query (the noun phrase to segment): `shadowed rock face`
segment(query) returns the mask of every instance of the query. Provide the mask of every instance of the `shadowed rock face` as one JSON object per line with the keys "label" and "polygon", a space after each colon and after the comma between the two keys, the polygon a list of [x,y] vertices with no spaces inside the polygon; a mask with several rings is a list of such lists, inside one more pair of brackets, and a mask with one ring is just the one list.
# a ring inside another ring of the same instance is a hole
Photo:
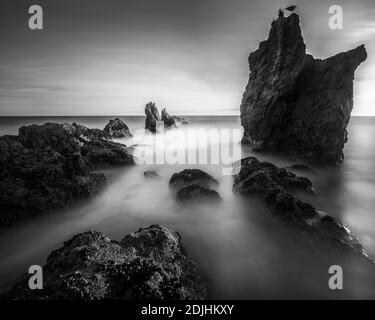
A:
{"label": "shadowed rock face", "polygon": [[155,103],[151,102],[146,105],[145,110],[146,119],[145,120],[145,129],[155,134],[157,130],[157,125],[160,120],[164,128],[164,129],[168,129],[177,128],[177,123],[185,125],[189,123],[184,117],[172,116],[167,112],[165,108],[163,110],[162,108],[161,117]]}
{"label": "shadowed rock face", "polygon": [[222,199],[218,193],[214,190],[204,188],[196,184],[192,184],[185,187],[179,190],[176,194],[176,199],[177,201],[182,203],[193,202],[217,202],[222,200]]}
{"label": "shadowed rock face", "polygon": [[163,110],[162,108],[161,119],[164,123],[164,126],[167,128],[172,128],[177,126],[176,123],[175,118],[169,115],[165,108]]}
{"label": "shadowed rock face", "polygon": [[169,185],[172,192],[175,193],[176,199],[179,203],[200,202],[217,202],[222,200],[219,194],[215,190],[211,190],[211,188],[216,188],[219,184],[217,180],[207,173],[199,169],[186,169],[178,173],[173,174],[169,181]]}
{"label": "shadowed rock face", "polygon": [[272,25],[268,40],[261,42],[258,50],[250,54],[249,58],[250,74],[241,105],[241,122],[244,129],[243,143],[249,143],[255,151],[270,152],[304,160],[311,163],[322,165],[334,165],[339,163],[344,159],[343,148],[347,140],[347,127],[353,106],[353,82],[355,69],[368,57],[364,45],[324,60],[316,59],[307,54],[299,23],[299,16],[293,13],[288,17],[279,17]]}
{"label": "shadowed rock face", "polygon": [[105,127],[103,131],[113,138],[119,138],[132,137],[132,135],[129,130],[129,129],[125,123],[120,119],[118,118],[114,118],[116,119],[111,119],[107,125]]}
{"label": "shadowed rock face", "polygon": [[157,121],[161,121],[160,115],[155,103],[151,102],[146,105],[145,110],[146,119],[145,120],[145,129],[148,130],[153,133],[157,133],[156,132]]}
{"label": "shadowed rock face", "polygon": [[65,243],[63,247],[51,253],[43,270],[44,290],[28,290],[28,280],[30,275],[27,275],[7,293],[2,295],[1,299],[72,299],[76,300],[139,299],[169,300],[188,299],[200,300],[207,298],[207,280],[195,262],[188,257],[181,243],[181,237],[176,231],[157,225],[153,225],[149,227],[128,235],[120,242],[113,241],[100,232],[89,232],[77,235]]}
{"label": "shadowed rock face", "polygon": [[173,174],[169,181],[170,188],[177,192],[178,191],[183,188],[192,185],[198,185],[203,188],[208,189],[215,187],[219,184],[217,180],[207,173],[199,169],[186,169],[178,173]]}
{"label": "shadowed rock face", "polygon": [[105,181],[105,175],[94,170],[115,165],[133,165],[134,161],[131,153],[126,146],[108,140],[109,136],[103,131],[96,129],[90,129],[77,124],[64,124],[48,123],[41,126],[35,125],[20,127],[18,136],[6,136],[0,137],[0,227],[46,212],[59,208],[63,208],[76,201],[87,198],[93,195],[101,188]]}
{"label": "shadowed rock face", "polygon": [[241,168],[239,172],[235,177],[233,188],[235,192],[243,196],[260,200],[269,208],[272,213],[283,221],[293,226],[311,242],[324,243],[338,252],[357,254],[364,258],[364,251],[362,246],[351,232],[338,220],[332,217],[317,211],[313,206],[296,198],[292,193],[299,192],[314,193],[312,187],[311,181],[306,178],[297,176],[291,172],[283,168],[279,168],[270,163],[260,161],[252,156],[241,160]]}

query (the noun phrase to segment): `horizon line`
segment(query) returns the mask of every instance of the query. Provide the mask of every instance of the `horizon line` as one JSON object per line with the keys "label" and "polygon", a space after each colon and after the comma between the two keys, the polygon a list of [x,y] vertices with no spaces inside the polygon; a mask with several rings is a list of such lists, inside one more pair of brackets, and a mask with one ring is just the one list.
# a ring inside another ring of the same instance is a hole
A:
{"label": "horizon line", "polygon": [[[0,115],[0,118],[21,117],[35,117],[33,118],[42,117],[144,117],[147,115],[143,114],[121,115],[115,115],[111,114],[113,115]],[[178,117],[200,117],[198,116],[215,117],[225,116],[232,117],[236,116],[240,117],[240,114],[179,114]],[[351,115],[351,117],[375,117],[375,115]]]}
{"label": "horizon line", "polygon": [[[141,114],[121,115],[114,115],[108,114],[106,115],[0,115],[0,117],[139,117],[146,116],[145,114]],[[240,114],[179,114],[178,117],[183,117],[202,116],[240,116]]]}

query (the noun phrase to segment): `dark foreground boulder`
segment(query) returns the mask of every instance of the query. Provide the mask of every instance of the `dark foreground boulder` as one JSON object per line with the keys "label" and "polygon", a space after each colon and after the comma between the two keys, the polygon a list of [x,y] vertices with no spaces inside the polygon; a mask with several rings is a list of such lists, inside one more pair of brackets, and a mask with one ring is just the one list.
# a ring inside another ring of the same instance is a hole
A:
{"label": "dark foreground boulder", "polygon": [[18,136],[6,136],[0,137],[0,227],[46,212],[59,208],[63,208],[78,200],[85,199],[97,193],[105,182],[105,175],[94,170],[114,165],[134,165],[133,157],[126,146],[110,141],[108,135],[102,131],[97,129],[92,130],[78,124],[64,124],[48,123],[40,126],[34,125],[20,127]]}
{"label": "dark foreground boulder", "polygon": [[311,182],[306,178],[299,177],[283,168],[279,168],[270,163],[258,161],[255,157],[250,157],[241,160],[241,168],[234,181],[233,190],[237,193],[244,196],[261,200],[271,211],[275,215],[285,222],[296,227],[298,231],[307,236],[309,240],[319,242],[326,244],[340,252],[352,252],[357,254],[364,255],[364,249],[353,234],[337,219],[317,211],[314,207],[309,204],[297,199],[292,192],[303,192],[312,193],[313,191]]}
{"label": "dark foreground boulder", "polygon": [[77,235],[65,243],[63,247],[51,253],[43,270],[44,290],[32,290],[28,289],[29,274],[9,291],[1,296],[2,299],[29,299],[64,300],[68,299],[81,300],[136,299],[171,300],[190,299],[199,300],[207,298],[207,280],[196,263],[188,257],[181,243],[181,236],[175,231],[156,224],[128,235],[119,242],[110,239],[100,232],[89,232]]}
{"label": "dark foreground boulder", "polygon": [[249,143],[255,151],[279,154],[320,165],[334,165],[341,162],[344,157],[343,151],[344,145],[347,141],[347,127],[353,106],[353,82],[355,69],[368,57],[364,46],[339,54],[324,60],[314,58],[306,52],[306,48],[301,32],[298,15],[294,13],[287,17],[280,16],[273,24],[267,40],[260,43],[259,49],[249,55],[250,74],[249,80],[244,93],[241,106],[241,122],[244,129],[243,143]]}
{"label": "dark foreground boulder", "polygon": [[107,125],[105,127],[103,131],[108,134],[111,138],[127,138],[132,137],[132,135],[129,130],[128,126],[120,119],[118,118],[114,118],[116,119],[111,119]]}

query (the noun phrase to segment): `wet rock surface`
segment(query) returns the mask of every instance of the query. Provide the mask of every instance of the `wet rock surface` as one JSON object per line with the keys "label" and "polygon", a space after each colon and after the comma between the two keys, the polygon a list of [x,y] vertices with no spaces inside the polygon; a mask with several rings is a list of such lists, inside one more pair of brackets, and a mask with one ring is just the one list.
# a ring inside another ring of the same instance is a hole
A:
{"label": "wet rock surface", "polygon": [[182,188],[176,193],[176,199],[177,201],[182,203],[199,201],[200,202],[217,202],[222,200],[222,199],[218,193],[214,190],[203,188],[200,186],[196,184],[192,184]]}
{"label": "wet rock surface", "polygon": [[90,129],[77,124],[64,124],[48,123],[40,126],[34,125],[20,127],[18,136],[0,136],[0,226],[8,225],[33,216],[59,208],[63,208],[78,200],[85,199],[97,193],[105,182],[105,175],[94,170],[114,165],[130,165],[134,164],[133,158],[126,146],[112,142],[107,134],[97,129]]}
{"label": "wet rock surface", "polygon": [[8,292],[0,296],[3,299],[27,299],[56,300],[60,299],[79,300],[138,299],[169,300],[190,299],[199,300],[207,298],[207,281],[198,264],[188,257],[182,245],[180,235],[175,231],[159,225],[153,225],[149,227],[128,235],[119,242],[110,239],[100,232],[88,232],[77,235],[65,243],[63,247],[52,252],[49,256],[46,264],[43,268],[44,284],[44,290],[28,290],[28,283],[29,275],[27,275]]}
{"label": "wet rock surface", "polygon": [[293,12],[289,17],[280,16],[272,25],[268,39],[260,43],[259,49],[250,54],[249,59],[250,73],[249,80],[244,93],[241,106],[241,122],[244,129],[243,143],[249,143],[254,151],[272,153],[303,160],[309,163],[321,165],[334,165],[339,163],[344,159],[343,148],[347,140],[347,127],[353,106],[353,82],[355,69],[368,57],[364,46],[360,46],[354,49],[323,60],[314,58],[306,52],[306,47],[301,33],[299,16]]}
{"label": "wet rock surface", "polygon": [[181,189],[190,185],[198,185],[203,188],[210,189],[210,188],[218,186],[218,181],[213,177],[207,173],[199,169],[186,169],[178,173],[173,174],[169,181],[170,188],[176,191]]}
{"label": "wet rock surface", "polygon": [[219,184],[217,180],[207,173],[199,169],[186,169],[178,173],[173,174],[169,181],[169,185],[171,190],[175,193],[176,200],[182,203],[187,202],[200,201],[204,202],[211,201],[216,202],[221,200],[220,195],[214,190],[211,188],[216,188]]}
{"label": "wet rock surface", "polygon": [[266,205],[271,211],[276,216],[285,222],[296,227],[296,230],[305,236],[312,242],[324,243],[339,252],[348,252],[363,255],[365,255],[363,247],[356,238],[342,222],[335,218],[318,211],[311,205],[298,199],[293,193],[296,192],[302,192],[313,193],[312,184],[307,178],[299,177],[283,168],[279,168],[270,163],[260,161],[254,157],[249,157],[241,160],[241,168],[239,172],[235,177],[233,188],[234,192],[246,197],[258,199]]}
{"label": "wet rock surface", "polygon": [[129,130],[128,126],[120,119],[118,118],[114,118],[116,119],[111,119],[107,125],[105,127],[103,131],[108,134],[111,138],[125,138],[132,137],[132,135]]}
{"label": "wet rock surface", "polygon": [[132,149],[125,146],[125,145],[111,141],[103,140],[94,140],[88,142],[81,147],[81,152],[82,156],[86,159],[91,167],[96,168],[108,168],[116,166],[133,165],[135,164],[134,159],[132,155]]}
{"label": "wet rock surface", "polygon": [[[106,132],[102,130],[94,128],[88,128],[82,125],[78,124],[74,122],[74,123],[71,124],[67,123],[62,124],[63,129],[68,132],[79,145],[81,145],[85,143],[86,142],[94,140],[110,140],[111,136]],[[41,131],[40,127],[38,130]]]}
{"label": "wet rock surface", "polygon": [[292,165],[285,167],[285,169],[293,171],[302,172],[311,174],[315,174],[316,172],[308,166],[303,164],[295,164],[293,165]]}

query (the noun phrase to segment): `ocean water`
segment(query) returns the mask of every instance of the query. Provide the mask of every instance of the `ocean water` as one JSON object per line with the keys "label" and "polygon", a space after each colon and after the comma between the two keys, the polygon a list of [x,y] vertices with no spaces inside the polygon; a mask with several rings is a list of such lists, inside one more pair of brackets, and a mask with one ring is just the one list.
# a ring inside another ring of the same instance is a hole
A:
{"label": "ocean water", "polygon": [[[181,234],[184,245],[191,257],[198,261],[211,280],[210,297],[220,299],[260,299],[269,298],[286,299],[290,298],[309,299],[375,298],[375,279],[374,268],[367,268],[356,260],[344,257],[340,259],[324,248],[318,254],[309,252],[293,231],[276,219],[257,202],[240,199],[232,193],[232,175],[224,174],[222,164],[162,164],[142,164],[132,167],[105,170],[108,180],[107,185],[95,198],[49,215],[42,216],[24,225],[15,227],[0,235],[0,292],[8,289],[20,274],[27,271],[31,264],[44,264],[51,250],[58,248],[67,240],[77,233],[94,230],[103,232],[113,239],[120,240],[129,233],[152,224],[161,224],[175,229]],[[349,127],[349,141],[345,148],[345,161],[340,167],[327,169],[313,168],[315,173],[303,174],[313,181],[316,196],[300,196],[320,210],[339,218],[357,235],[370,257],[375,260],[375,118],[352,117]],[[218,190],[224,201],[217,205],[195,205],[182,207],[175,202],[167,184],[173,173],[193,167],[198,167],[213,175],[220,183]],[[142,134],[136,139],[118,140],[128,145],[137,144],[136,150],[140,155],[160,152],[153,146],[162,140],[166,145],[177,144],[185,148],[178,136],[193,129],[241,129],[239,117],[189,117],[189,125],[152,138]],[[92,128],[103,128],[111,117],[4,118],[0,119],[0,135],[16,134],[19,126],[32,123],[39,124],[47,122],[77,122]],[[344,290],[330,290],[328,286],[329,266],[340,264],[344,271]],[[221,148],[240,148],[241,154],[236,154],[233,161],[252,154],[250,150],[239,145],[239,139],[218,139],[215,143]],[[144,127],[144,117],[122,117],[133,133]],[[259,159],[270,161],[279,166],[295,164],[284,159],[256,154]],[[162,179],[148,180],[143,177],[144,170],[156,170]],[[200,139],[205,139],[204,130]]]}

